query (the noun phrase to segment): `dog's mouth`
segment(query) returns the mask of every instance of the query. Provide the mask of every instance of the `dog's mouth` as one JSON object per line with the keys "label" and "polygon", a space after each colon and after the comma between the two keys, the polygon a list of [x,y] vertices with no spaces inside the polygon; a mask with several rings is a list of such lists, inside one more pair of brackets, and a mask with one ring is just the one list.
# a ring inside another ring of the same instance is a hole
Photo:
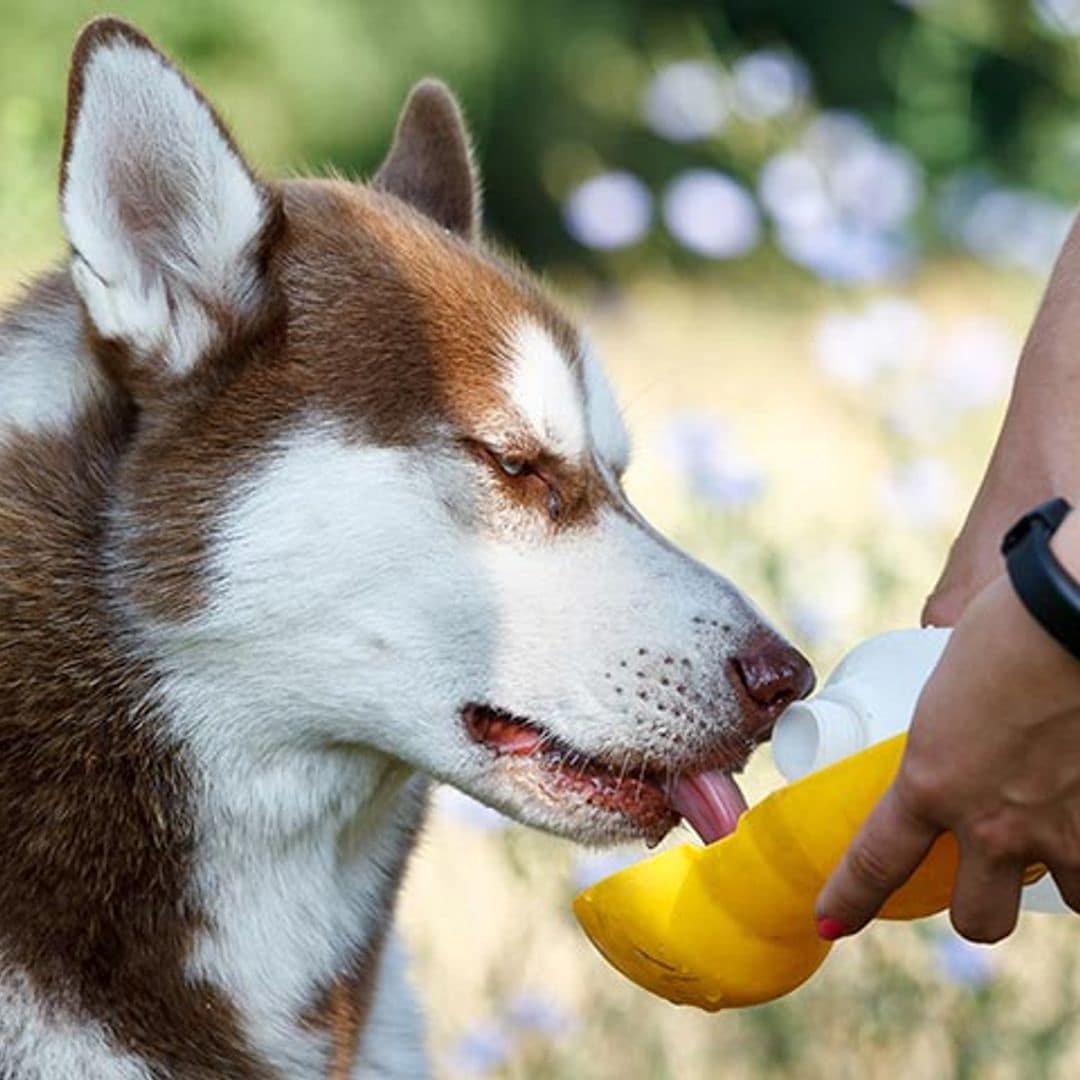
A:
{"label": "dog's mouth", "polygon": [[[536,723],[486,705],[470,703],[461,712],[471,740],[499,756],[512,758],[528,771],[530,782],[538,783],[550,797],[577,797],[593,808],[620,815],[633,825],[637,833],[656,843],[683,818],[707,845],[731,833],[748,804],[729,770],[713,768],[697,772],[675,772],[627,762],[616,765],[601,758],[585,755]],[[732,769],[743,763],[732,762]]]}

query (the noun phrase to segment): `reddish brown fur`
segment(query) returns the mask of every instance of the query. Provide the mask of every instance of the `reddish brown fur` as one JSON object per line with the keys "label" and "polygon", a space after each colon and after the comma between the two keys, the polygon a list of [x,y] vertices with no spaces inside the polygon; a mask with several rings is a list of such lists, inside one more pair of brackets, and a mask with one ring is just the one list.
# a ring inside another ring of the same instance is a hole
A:
{"label": "reddish brown fur", "polygon": [[243,1044],[230,1003],[211,987],[186,985],[183,964],[203,917],[188,894],[195,839],[187,761],[148,702],[154,684],[149,670],[124,652],[125,628],[113,610],[100,569],[105,537],[104,516],[115,469],[133,422],[131,409],[119,404],[94,413],[68,435],[22,439],[4,454],[0,477],[0,855],[0,955],[26,969],[45,1000],[105,1019],[118,1042],[177,1075],[259,1077],[268,1071]]}

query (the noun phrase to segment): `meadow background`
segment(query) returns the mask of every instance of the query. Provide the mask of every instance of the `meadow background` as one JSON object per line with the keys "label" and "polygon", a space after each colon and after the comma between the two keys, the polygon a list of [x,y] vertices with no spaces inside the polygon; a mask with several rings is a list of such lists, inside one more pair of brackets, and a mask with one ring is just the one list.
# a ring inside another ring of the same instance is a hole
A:
{"label": "meadow background", "polygon": [[[137,21],[183,63],[224,111],[253,160],[270,174],[337,169],[363,177],[377,165],[410,82],[439,73],[462,94],[486,178],[489,231],[544,270],[592,331],[620,390],[637,445],[628,487],[645,512],[689,549],[739,581],[825,670],[853,641],[878,630],[913,624],[978,481],[998,426],[1021,339],[1080,193],[1080,0],[664,0],[394,0],[188,0],[184,3],[114,2],[112,9]],[[578,888],[644,851],[588,852],[527,830],[445,789],[409,874],[402,912],[439,1077],[689,1080],[712,1077],[1066,1077],[1080,1075],[1080,936],[1072,920],[1027,915],[1011,940],[990,949],[964,944],[941,918],[914,925],[883,925],[840,947],[812,983],[773,1006],[711,1016],[674,1008],[621,981],[577,932],[568,905]],[[62,252],[53,194],[67,55],[77,26],[100,9],[85,2],[0,0],[0,296]],[[757,797],[779,781],[764,751],[750,768],[745,786]]]}

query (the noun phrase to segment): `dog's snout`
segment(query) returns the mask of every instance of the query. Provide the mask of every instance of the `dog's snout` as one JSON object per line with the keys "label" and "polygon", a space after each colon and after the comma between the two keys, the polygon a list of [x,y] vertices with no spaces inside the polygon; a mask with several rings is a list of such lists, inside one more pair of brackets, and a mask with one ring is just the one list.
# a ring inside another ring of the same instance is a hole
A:
{"label": "dog's snout", "polygon": [[770,726],[785,706],[811,693],[815,684],[815,675],[809,662],[799,651],[779,638],[770,635],[734,657],[732,663],[736,674],[752,701],[761,708],[762,717]]}

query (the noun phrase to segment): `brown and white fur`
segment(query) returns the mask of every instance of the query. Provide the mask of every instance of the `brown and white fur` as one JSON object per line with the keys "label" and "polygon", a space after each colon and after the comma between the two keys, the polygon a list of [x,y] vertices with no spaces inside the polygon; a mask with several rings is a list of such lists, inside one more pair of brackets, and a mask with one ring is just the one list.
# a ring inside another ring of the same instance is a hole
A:
{"label": "brown and white fur", "polygon": [[[270,183],[255,175],[207,102],[145,38],[124,23],[102,19],[84,30],[73,57],[59,199],[71,258],[33,285],[0,323],[0,1078],[423,1077],[422,1029],[391,926],[396,891],[424,813],[429,777],[451,784],[524,822],[590,844],[661,837],[678,819],[663,797],[665,776],[740,764],[788,698],[807,689],[809,672],[736,589],[659,537],[628,502],[620,482],[629,446],[611,390],[582,336],[527,275],[479,241],[477,181],[457,106],[441,83],[422,82],[408,100],[389,157],[368,187],[336,179]],[[543,733],[536,752],[513,751],[529,733]]]}

